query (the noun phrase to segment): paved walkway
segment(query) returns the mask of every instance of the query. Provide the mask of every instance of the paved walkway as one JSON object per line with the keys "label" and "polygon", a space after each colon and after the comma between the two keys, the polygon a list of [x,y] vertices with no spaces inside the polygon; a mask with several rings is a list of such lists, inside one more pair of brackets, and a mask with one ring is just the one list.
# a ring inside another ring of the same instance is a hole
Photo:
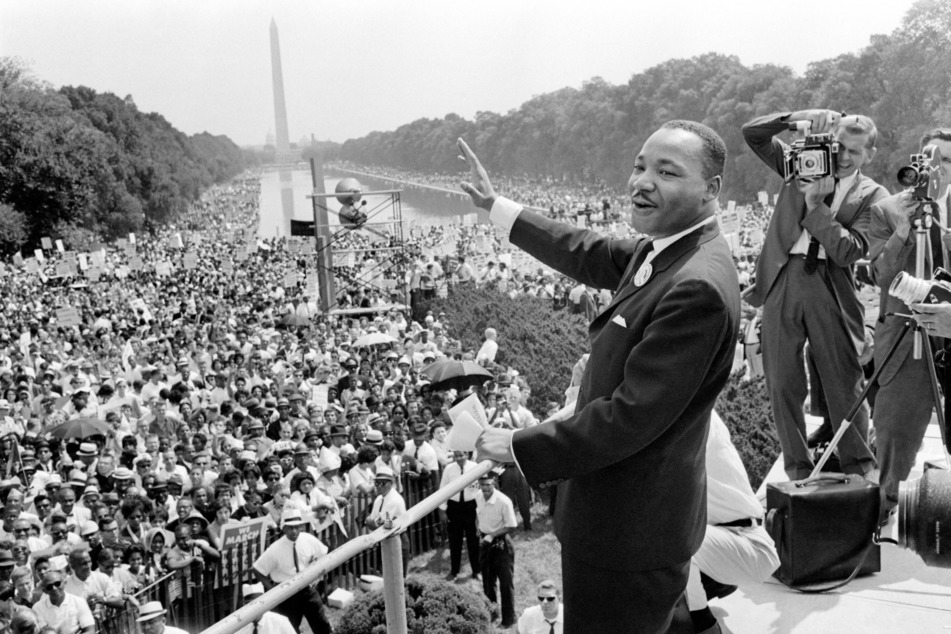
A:
{"label": "paved walkway", "polygon": [[[818,595],[807,595],[796,592],[774,580],[755,587],[742,588],[726,598],[712,601],[711,609],[719,620],[724,633],[743,634],[843,634],[847,633],[880,634],[951,634],[951,568],[928,568],[916,553],[889,544],[882,544],[882,572],[858,579],[841,589]],[[940,433],[934,422],[928,430],[913,478],[919,477],[924,460],[943,461]],[[767,478],[767,482],[786,480],[779,459]],[[765,486],[757,493],[765,501]],[[820,419],[811,419],[810,432]]]}

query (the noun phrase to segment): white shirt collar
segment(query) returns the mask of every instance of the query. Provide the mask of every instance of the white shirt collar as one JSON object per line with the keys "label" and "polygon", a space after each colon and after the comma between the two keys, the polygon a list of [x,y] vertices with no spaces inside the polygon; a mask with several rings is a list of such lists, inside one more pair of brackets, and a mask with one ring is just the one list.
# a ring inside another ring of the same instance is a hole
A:
{"label": "white shirt collar", "polygon": [[674,235],[662,238],[657,238],[653,240],[653,244],[652,259],[663,250],[671,245],[681,238],[691,233],[701,227],[717,220],[715,214],[710,216],[693,225],[685,230]]}

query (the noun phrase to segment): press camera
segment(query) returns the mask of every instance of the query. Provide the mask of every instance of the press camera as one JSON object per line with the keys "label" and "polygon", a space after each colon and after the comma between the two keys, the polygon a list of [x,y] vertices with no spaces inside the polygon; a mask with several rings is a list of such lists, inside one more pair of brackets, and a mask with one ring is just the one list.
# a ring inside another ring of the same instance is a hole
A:
{"label": "press camera", "polygon": [[899,272],[893,280],[889,288],[889,294],[908,305],[919,303],[937,304],[944,302],[951,302],[951,273],[942,268],[938,268],[934,272],[933,278],[929,280],[920,279],[906,272]]}
{"label": "press camera", "polygon": [[920,154],[912,154],[908,165],[901,167],[897,173],[897,179],[903,187],[915,187],[913,194],[918,201],[935,201],[940,194],[941,158],[940,149],[934,145],[927,145]]}
{"label": "press camera", "polygon": [[793,179],[806,178],[820,178],[828,176],[834,176],[837,170],[837,161],[839,150],[839,144],[832,133],[810,134],[811,124],[807,121],[801,121],[790,124],[790,130],[801,130],[805,137],[793,141],[786,149],[784,153],[783,177],[786,183]]}

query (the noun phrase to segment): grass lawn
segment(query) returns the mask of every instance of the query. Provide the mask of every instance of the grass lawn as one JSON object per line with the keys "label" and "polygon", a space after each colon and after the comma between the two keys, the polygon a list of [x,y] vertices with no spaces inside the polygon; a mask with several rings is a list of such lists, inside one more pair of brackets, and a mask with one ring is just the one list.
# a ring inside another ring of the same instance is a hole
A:
{"label": "grass lawn", "polygon": [[[553,523],[547,512],[547,503],[535,502],[532,513],[532,532],[526,532],[520,528],[512,534],[515,547],[515,611],[518,616],[525,608],[536,604],[536,586],[542,580],[551,579],[561,588],[561,569],[560,546],[553,532]],[[450,565],[448,544],[413,558],[408,569],[410,575],[432,575],[441,579],[448,574]],[[465,583],[481,589],[481,582],[468,577],[469,567],[466,553],[464,549],[459,583]],[[336,625],[343,610],[328,609],[332,624]]]}

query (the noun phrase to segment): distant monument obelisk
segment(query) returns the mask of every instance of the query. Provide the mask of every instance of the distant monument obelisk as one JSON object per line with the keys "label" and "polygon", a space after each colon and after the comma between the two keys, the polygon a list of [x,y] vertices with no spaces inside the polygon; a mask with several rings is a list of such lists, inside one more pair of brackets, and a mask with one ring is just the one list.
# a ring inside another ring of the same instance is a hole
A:
{"label": "distant monument obelisk", "polygon": [[272,18],[270,26],[270,36],[274,105],[276,129],[276,148],[278,157],[287,154],[290,148],[283,80],[279,38],[276,21]]}

